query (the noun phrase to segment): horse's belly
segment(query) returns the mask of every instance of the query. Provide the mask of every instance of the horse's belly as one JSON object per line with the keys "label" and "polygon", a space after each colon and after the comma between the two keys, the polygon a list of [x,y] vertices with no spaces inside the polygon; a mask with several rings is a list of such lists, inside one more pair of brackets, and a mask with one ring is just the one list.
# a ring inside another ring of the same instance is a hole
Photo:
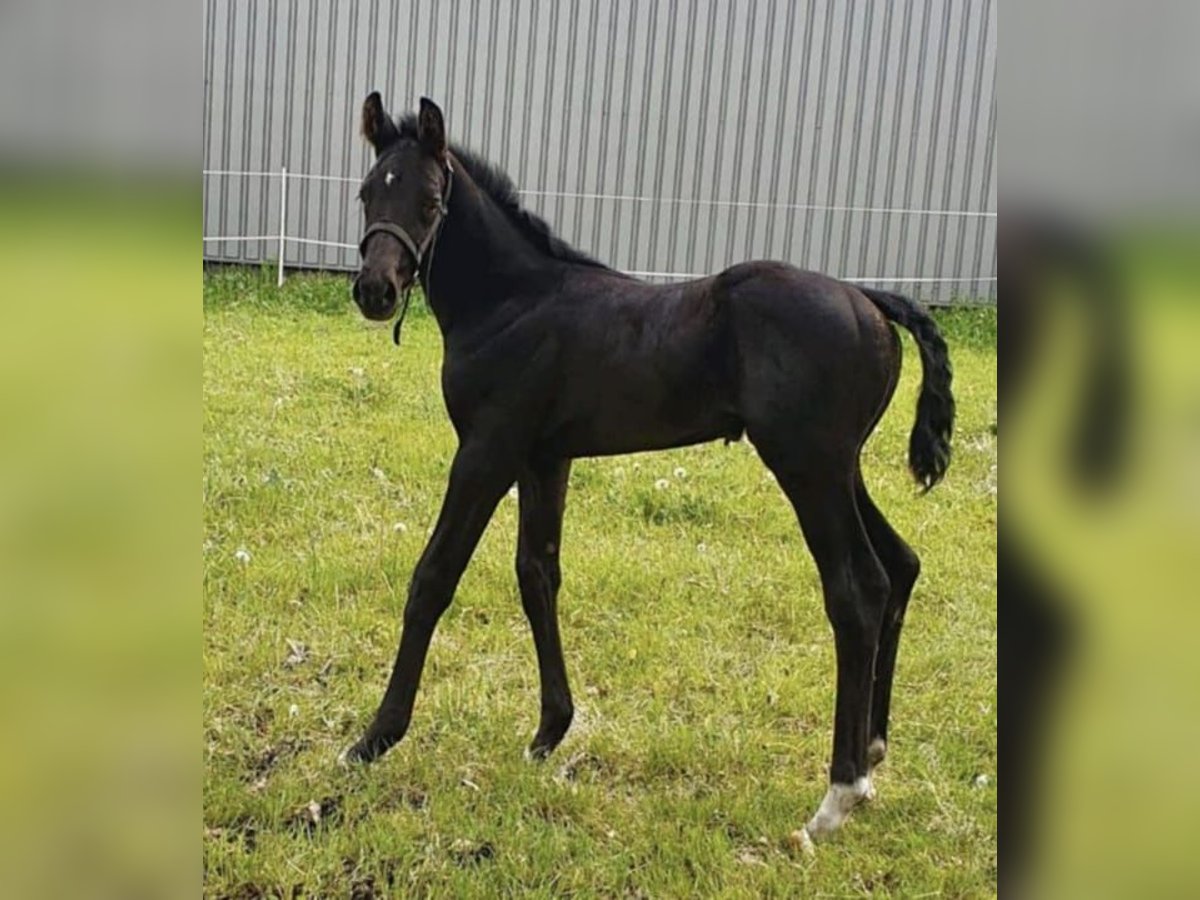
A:
{"label": "horse's belly", "polygon": [[735,441],[745,431],[742,421],[725,398],[700,390],[687,395],[675,397],[635,396],[615,397],[609,392],[595,399],[599,402],[578,406],[573,414],[568,413],[547,436],[544,447],[555,455],[569,457],[614,455],[683,446],[723,438]]}

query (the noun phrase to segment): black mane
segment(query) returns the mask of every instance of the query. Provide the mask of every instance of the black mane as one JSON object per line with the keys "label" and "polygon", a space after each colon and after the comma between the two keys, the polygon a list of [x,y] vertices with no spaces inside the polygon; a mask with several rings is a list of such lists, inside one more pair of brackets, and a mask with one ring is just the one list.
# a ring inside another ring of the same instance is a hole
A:
{"label": "black mane", "polygon": [[[472,179],[506,214],[528,239],[553,258],[604,269],[608,266],[570,245],[554,234],[547,222],[520,205],[518,191],[510,176],[495,164],[485,159],[475,152],[451,142],[450,150],[463,165]],[[413,112],[400,117],[397,123],[401,137],[415,139],[417,135],[417,117]]]}

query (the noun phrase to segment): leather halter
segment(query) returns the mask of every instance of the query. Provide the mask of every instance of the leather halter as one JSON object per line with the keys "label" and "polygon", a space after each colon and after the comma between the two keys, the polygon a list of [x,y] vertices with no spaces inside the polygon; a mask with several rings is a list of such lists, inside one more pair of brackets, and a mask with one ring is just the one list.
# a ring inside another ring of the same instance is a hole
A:
{"label": "leather halter", "polygon": [[400,330],[408,308],[412,287],[420,273],[421,264],[428,256],[426,294],[428,294],[428,282],[431,278],[433,257],[441,227],[448,213],[448,206],[453,183],[453,168],[448,158],[445,167],[445,180],[434,223],[419,245],[401,225],[387,220],[376,221],[366,229],[359,243],[360,256],[365,257],[368,240],[375,234],[384,233],[396,239],[408,252],[414,263],[414,276],[403,290],[401,308],[393,329],[394,344],[399,345]]}

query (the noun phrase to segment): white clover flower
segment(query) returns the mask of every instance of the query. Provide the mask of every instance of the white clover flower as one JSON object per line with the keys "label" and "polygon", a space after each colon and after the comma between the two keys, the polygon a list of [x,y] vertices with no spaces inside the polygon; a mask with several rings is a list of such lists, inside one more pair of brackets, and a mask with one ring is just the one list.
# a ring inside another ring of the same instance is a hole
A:
{"label": "white clover flower", "polygon": [[291,704],[288,711],[289,717],[294,717],[298,716],[300,710],[297,704]]}
{"label": "white clover flower", "polygon": [[399,533],[405,533],[408,531],[408,527],[406,523],[402,522],[396,522],[393,526],[393,531]]}
{"label": "white clover flower", "polygon": [[670,483],[667,479],[663,478],[659,478],[654,482],[654,486],[656,490],[664,490],[668,488]]}
{"label": "white clover flower", "polygon": [[349,370],[352,375],[356,377],[363,377],[364,373],[364,369],[361,367],[350,367]]}
{"label": "white clover flower", "polygon": [[248,564],[251,560],[251,554],[243,548],[239,548],[234,555],[237,560],[243,564]]}
{"label": "white clover flower", "polygon": [[705,543],[702,542],[698,544],[696,548],[699,553],[703,554],[707,552],[707,547]]}
{"label": "white clover flower", "polygon": [[372,473],[375,478],[381,480],[386,480],[386,475],[382,469],[378,467],[372,467]]}
{"label": "white clover flower", "polygon": [[681,466],[679,466],[674,469],[673,474],[676,479],[682,479],[686,477],[687,473],[686,469]]}

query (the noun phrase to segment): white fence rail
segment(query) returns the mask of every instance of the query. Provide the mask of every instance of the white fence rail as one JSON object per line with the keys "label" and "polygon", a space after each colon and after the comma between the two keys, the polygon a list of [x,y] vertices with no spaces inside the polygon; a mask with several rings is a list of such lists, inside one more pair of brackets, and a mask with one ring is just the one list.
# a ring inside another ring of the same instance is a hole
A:
{"label": "white fence rail", "polygon": [[[288,243],[354,250],[359,246],[355,243],[289,235],[286,229],[289,181],[300,180],[357,183],[362,179],[349,177],[306,173],[289,173],[285,166],[278,171],[244,171],[220,169],[206,169],[201,172],[205,178],[278,178],[280,182],[279,233],[272,235],[204,235],[203,243],[273,241],[277,246],[277,283],[281,288],[284,282],[286,247]],[[934,210],[891,208],[834,206],[817,204],[757,203],[747,201],[649,197],[528,190],[518,190],[520,196],[537,197],[558,197],[601,201],[714,206],[780,210],[865,213],[873,214],[995,218],[996,212],[965,210]],[[868,284],[911,284],[996,283],[996,277],[961,276],[951,277],[929,276],[891,276],[843,274],[835,276],[847,281]],[[628,273],[640,277],[668,281],[698,278],[710,273],[643,271],[634,270]]]}

